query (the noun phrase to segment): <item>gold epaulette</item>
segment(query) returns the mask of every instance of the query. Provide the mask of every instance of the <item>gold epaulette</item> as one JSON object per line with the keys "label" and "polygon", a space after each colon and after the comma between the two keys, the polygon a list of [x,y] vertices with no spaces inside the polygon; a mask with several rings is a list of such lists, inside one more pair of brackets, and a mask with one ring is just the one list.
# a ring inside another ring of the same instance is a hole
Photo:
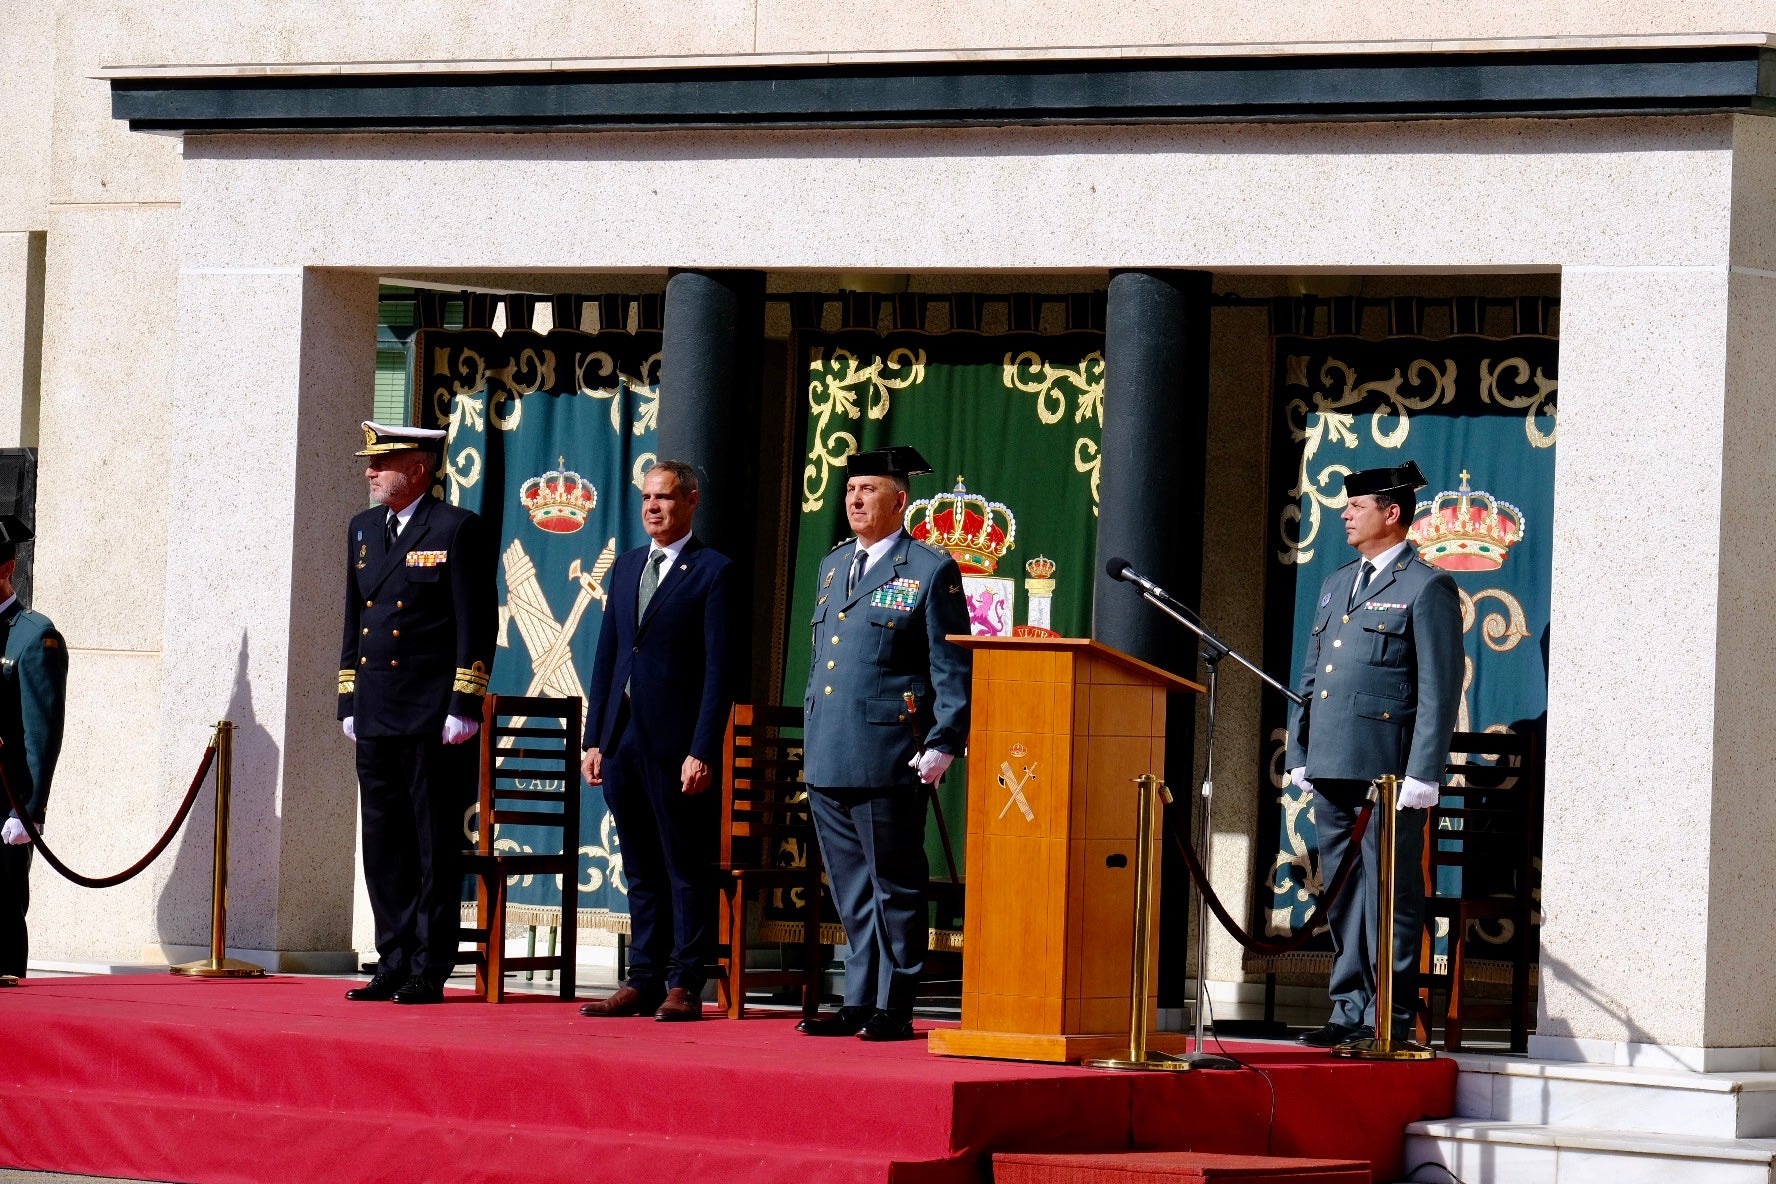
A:
{"label": "gold epaulette", "polygon": [[488,673],[485,664],[476,661],[470,668],[457,668],[452,692],[480,696],[485,696],[488,688]]}
{"label": "gold epaulette", "polygon": [[349,669],[341,669],[338,675],[338,694],[342,695],[353,694],[355,690],[355,670]]}

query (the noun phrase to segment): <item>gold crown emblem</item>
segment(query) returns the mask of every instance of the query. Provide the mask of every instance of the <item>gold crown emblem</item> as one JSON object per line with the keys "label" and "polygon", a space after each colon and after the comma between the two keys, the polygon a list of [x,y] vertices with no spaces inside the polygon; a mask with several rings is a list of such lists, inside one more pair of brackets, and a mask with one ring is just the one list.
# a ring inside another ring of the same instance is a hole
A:
{"label": "gold crown emblem", "polygon": [[520,489],[520,500],[535,525],[552,533],[572,533],[582,529],[597,501],[596,491],[592,484],[575,472],[565,470],[565,458],[559,458],[562,469],[552,470],[524,482]]}
{"label": "gold crown emblem", "polygon": [[993,574],[1000,559],[1014,546],[1015,519],[1008,507],[967,491],[960,475],[952,491],[913,503],[906,509],[905,528],[914,538],[947,551],[955,558],[961,571],[966,574]]}
{"label": "gold crown emblem", "polygon": [[1029,577],[1036,580],[1046,580],[1052,578],[1058,564],[1044,556],[1040,555],[1026,562],[1025,567],[1026,572]]}
{"label": "gold crown emblem", "polygon": [[1493,571],[1504,564],[1510,548],[1523,539],[1523,513],[1515,506],[1498,500],[1484,491],[1470,491],[1468,472],[1462,471],[1459,491],[1443,491],[1434,498],[1417,504],[1409,536],[1424,561],[1439,568],[1454,571]]}

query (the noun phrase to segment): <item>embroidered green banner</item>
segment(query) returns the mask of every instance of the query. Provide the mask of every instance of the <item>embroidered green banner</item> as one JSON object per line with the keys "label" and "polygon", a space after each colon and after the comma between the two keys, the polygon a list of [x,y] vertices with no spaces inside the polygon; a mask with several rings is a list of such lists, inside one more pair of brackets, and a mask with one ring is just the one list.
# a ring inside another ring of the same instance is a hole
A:
{"label": "embroidered green banner", "polygon": [[[494,693],[584,698],[606,596],[603,582],[617,553],[646,541],[639,520],[639,483],[653,459],[661,337],[656,333],[426,331],[417,340],[416,423],[450,432],[438,494],[483,516],[499,539],[500,638],[489,686]],[[618,836],[599,790],[581,784],[580,901],[582,909],[628,912]],[[511,902],[552,911],[559,905],[558,885],[524,877],[509,886]],[[496,850],[528,851],[539,830],[503,824],[494,835]],[[464,833],[472,839],[479,823],[470,810]]]}
{"label": "embroidered green banner", "polygon": [[[798,334],[792,356],[806,400],[807,432],[786,648],[784,703],[801,704],[810,660],[810,631],[820,559],[850,534],[842,507],[847,456],[893,444],[915,446],[933,465],[934,473],[913,479],[907,531],[958,557],[974,634],[1003,636],[1032,629],[1080,637],[1089,635],[1104,383],[1103,337],[1098,333],[980,335],[858,332]],[[960,761],[944,778],[939,797],[961,860],[966,771]],[[944,876],[943,855],[934,827],[927,835],[935,875]]]}

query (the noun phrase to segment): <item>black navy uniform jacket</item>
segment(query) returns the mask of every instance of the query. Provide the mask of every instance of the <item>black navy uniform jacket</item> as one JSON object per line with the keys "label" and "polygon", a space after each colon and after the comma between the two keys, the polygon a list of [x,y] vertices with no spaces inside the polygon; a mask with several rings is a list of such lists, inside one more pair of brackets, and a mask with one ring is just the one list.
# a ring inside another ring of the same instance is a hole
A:
{"label": "black navy uniform jacket", "polygon": [[495,646],[497,615],[493,546],[483,522],[475,513],[442,502],[424,495],[390,553],[384,549],[384,530],[389,511],[378,504],[355,516],[349,525],[344,627],[338,686],[338,718],[354,717],[359,739],[439,734],[447,713],[479,720]]}
{"label": "black navy uniform jacket", "polygon": [[16,600],[0,616],[0,629],[5,633],[0,668],[0,752],[9,785],[37,823],[42,824],[63,738],[68,657],[65,641],[46,616],[29,610]]}
{"label": "black navy uniform jacket", "polygon": [[643,751],[654,758],[676,762],[691,754],[714,767],[721,758],[728,701],[727,638],[728,588],[733,562],[691,537],[650,601],[645,617],[636,620],[640,577],[652,545],[632,549],[617,557],[608,582],[610,592],[598,638],[590,684],[584,746],[611,753],[626,686],[630,689],[632,730]]}

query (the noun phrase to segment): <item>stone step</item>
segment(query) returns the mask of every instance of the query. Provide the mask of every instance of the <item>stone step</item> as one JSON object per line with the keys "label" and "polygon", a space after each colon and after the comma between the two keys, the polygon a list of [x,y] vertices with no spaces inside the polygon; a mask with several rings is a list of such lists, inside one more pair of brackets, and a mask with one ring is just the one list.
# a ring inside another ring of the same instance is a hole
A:
{"label": "stone step", "polygon": [[1456,1054],[1461,1071],[1457,1081],[1456,1114],[1460,1118],[1656,1134],[1680,1134],[1732,1140],[1776,1137],[1776,1072],[1710,1073]]}
{"label": "stone step", "polygon": [[1731,1139],[1515,1122],[1456,1119],[1412,1123],[1406,1129],[1405,1165],[1412,1181],[1432,1178],[1419,1170],[1437,1164],[1463,1184],[1772,1184],[1776,1179],[1776,1139]]}

